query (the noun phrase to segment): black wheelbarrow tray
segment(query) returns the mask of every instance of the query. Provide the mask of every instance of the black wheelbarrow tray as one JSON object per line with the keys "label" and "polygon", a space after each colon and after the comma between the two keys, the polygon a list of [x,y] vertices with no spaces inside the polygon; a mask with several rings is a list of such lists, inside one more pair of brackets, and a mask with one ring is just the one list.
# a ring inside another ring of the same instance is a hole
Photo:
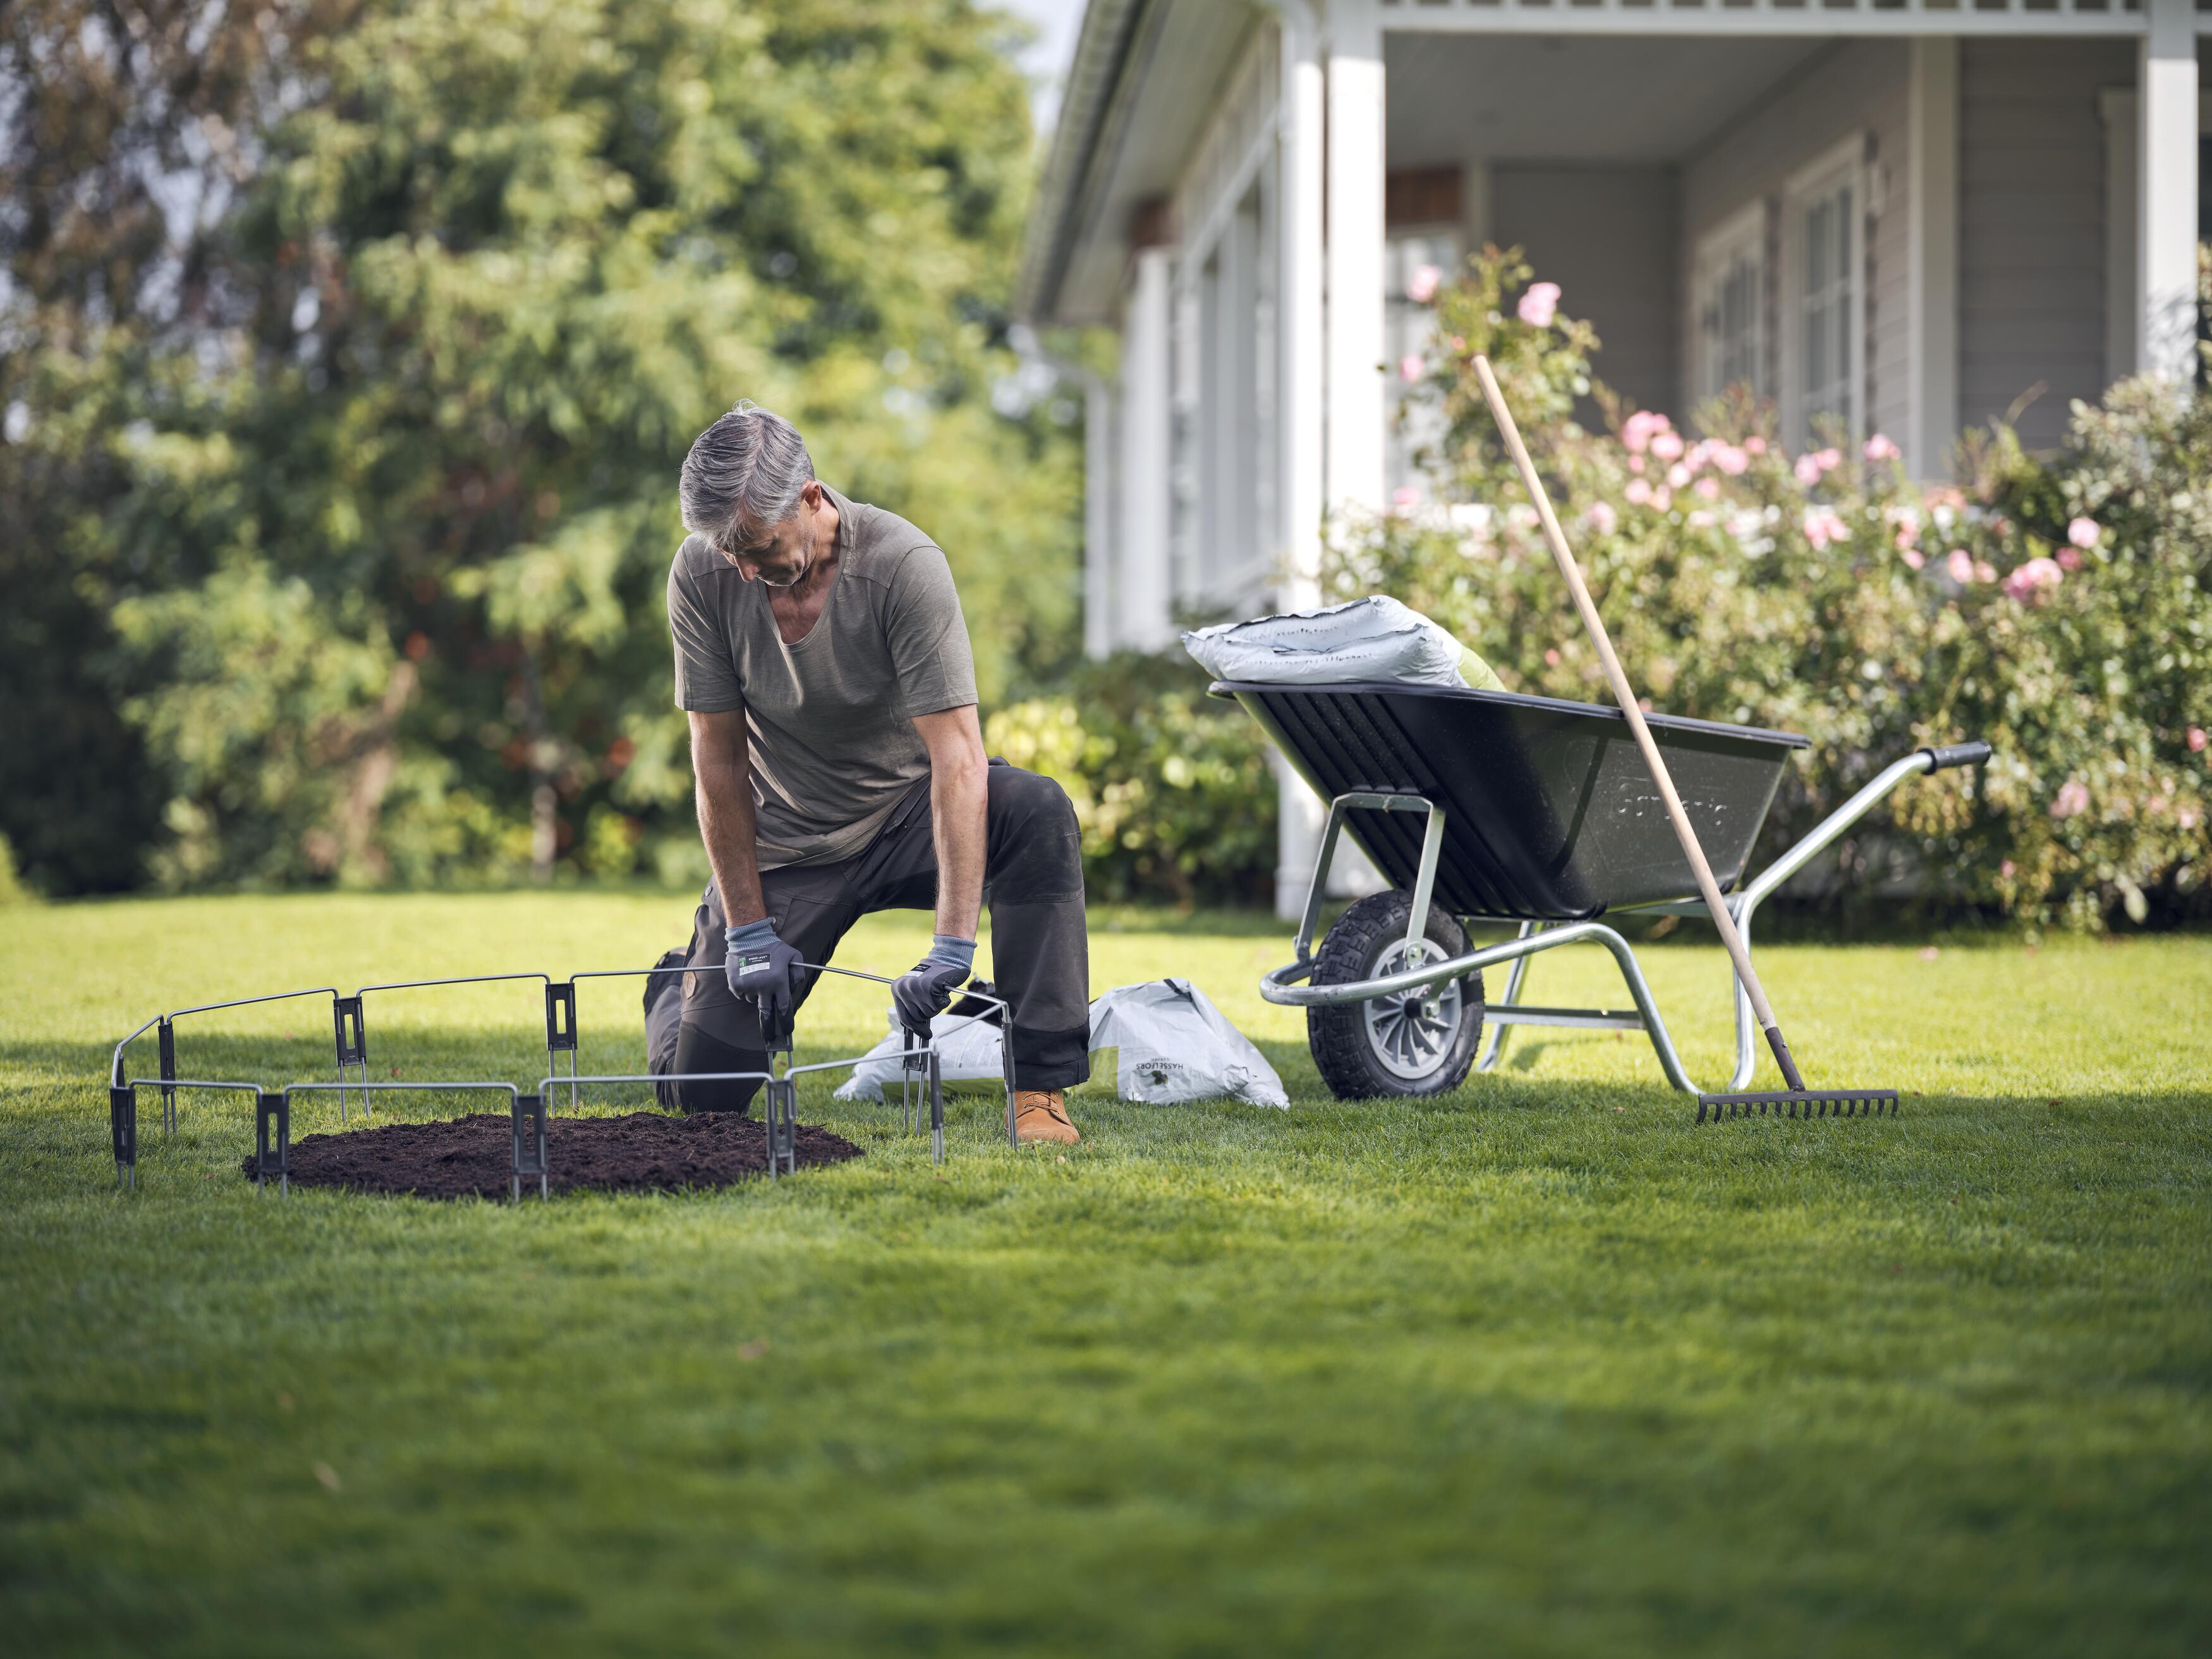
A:
{"label": "black wheelbarrow tray", "polygon": [[[1644,1030],[1674,1087],[1696,1094],[1628,940],[1598,919],[1609,912],[1699,916],[1706,912],[1652,779],[1618,708],[1500,692],[1374,682],[1300,687],[1218,681],[1213,694],[1236,699],[1265,728],[1294,769],[1329,805],[1291,964],[1262,975],[1260,993],[1270,1003],[1308,1008],[1310,1042],[1324,1079],[1340,1097],[1440,1093],[1498,1064],[1510,1024]],[[1792,752],[1808,740],[1793,733],[1653,714],[1647,719],[1746,943],[1758,905],[1909,776],[1988,758],[1983,743],[1917,750],[1887,768],[1747,884],[1743,872]],[[1602,945],[1615,958],[1634,1006],[1631,1011],[1529,1006],[1520,1001],[1531,957],[1577,942]],[[1314,935],[1339,836],[1348,832],[1390,886],[1349,908],[1316,951]],[[1756,1025],[1741,982],[1735,982],[1735,1067],[1727,1091],[1743,1091],[1754,1072]],[[1486,1012],[1480,969],[1510,963],[1502,1000],[1488,1006],[1489,1042],[1475,1058]],[[1515,939],[1470,950],[1463,923],[1518,923]]]}

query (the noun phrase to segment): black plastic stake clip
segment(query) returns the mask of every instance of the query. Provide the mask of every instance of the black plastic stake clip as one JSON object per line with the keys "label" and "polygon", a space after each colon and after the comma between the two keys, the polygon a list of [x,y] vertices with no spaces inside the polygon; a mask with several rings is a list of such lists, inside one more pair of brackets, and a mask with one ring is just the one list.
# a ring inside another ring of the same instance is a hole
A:
{"label": "black plastic stake clip", "polygon": [[545,993],[546,1045],[549,1053],[574,1052],[578,1048],[576,1022],[576,991],[573,981],[547,984]]}
{"label": "black plastic stake clip", "polygon": [[256,1153],[255,1168],[257,1191],[262,1188],[269,1175],[279,1176],[281,1194],[289,1196],[289,1102],[287,1091],[256,1091]]}
{"label": "black plastic stake clip", "polygon": [[356,994],[351,997],[334,997],[334,1018],[337,1064],[342,1067],[355,1064],[366,1065],[365,1024],[362,996]]}
{"label": "black plastic stake clip", "polygon": [[362,1102],[365,1116],[372,1112],[366,1052],[365,1020],[362,995],[358,993],[352,997],[333,996],[333,1006],[337,1059],[340,1083],[339,1097],[342,1124],[346,1118],[348,1066],[358,1065],[361,1068]]}
{"label": "black plastic stake clip", "polygon": [[173,1133],[176,1127],[176,1090],[173,1085],[177,1073],[175,1042],[173,1022],[168,1017],[162,1017],[157,1029],[160,1075],[163,1081],[161,1091],[164,1111],[165,1133]]}
{"label": "black plastic stake clip", "polygon": [[126,1085],[110,1087],[112,1145],[119,1184],[125,1184],[134,1191],[137,1139],[137,1091],[135,1085]]}
{"label": "black plastic stake clip", "polygon": [[782,1174],[796,1173],[796,1084],[786,1079],[771,1079],[766,1086],[766,1127],[769,1175],[772,1180]]}
{"label": "black plastic stake clip", "polygon": [[539,1184],[542,1200],[549,1197],[550,1160],[547,1137],[548,1119],[544,1098],[541,1094],[519,1094],[514,1097],[512,1108],[513,1139],[512,1200],[519,1204],[523,1180],[534,1176]]}

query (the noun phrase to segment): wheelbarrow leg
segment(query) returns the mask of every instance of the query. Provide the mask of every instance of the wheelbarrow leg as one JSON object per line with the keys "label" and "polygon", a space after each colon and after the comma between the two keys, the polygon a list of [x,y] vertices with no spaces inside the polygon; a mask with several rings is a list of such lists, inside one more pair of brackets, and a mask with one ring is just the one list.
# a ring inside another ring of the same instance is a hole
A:
{"label": "wheelbarrow leg", "polygon": [[[1501,1060],[1509,1026],[1493,1021],[1485,1036],[1483,1048],[1475,1066],[1478,1072],[1487,1073],[1494,1069]],[[1510,1006],[1517,1003],[1532,957],[1522,955],[1511,963],[1504,992],[1498,1006]],[[1543,930],[1543,923],[1526,921],[1521,924],[1516,939],[1524,939]]]}

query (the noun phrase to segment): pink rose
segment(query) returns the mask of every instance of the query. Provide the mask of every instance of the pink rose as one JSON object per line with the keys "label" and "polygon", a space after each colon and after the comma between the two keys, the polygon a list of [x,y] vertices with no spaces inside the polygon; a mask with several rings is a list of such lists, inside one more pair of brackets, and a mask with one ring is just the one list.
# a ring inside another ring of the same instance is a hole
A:
{"label": "pink rose", "polygon": [[1392,498],[1394,508],[1400,513],[1409,512],[1419,505],[1422,492],[1413,485],[1403,485],[1394,490]]}
{"label": "pink rose", "polygon": [[1718,478],[1708,476],[1698,480],[1695,486],[1696,491],[1701,497],[1709,501],[1717,501],[1722,492],[1722,488]]}
{"label": "pink rose", "polygon": [[1749,459],[1746,448],[1723,443],[1713,446],[1711,455],[1712,464],[1722,472],[1731,477],[1740,476],[1747,469]]}
{"label": "pink rose", "polygon": [[2008,859],[2001,862],[2000,873],[2002,878],[2008,880],[2014,876],[2016,870],[2015,863]]}
{"label": "pink rose", "polygon": [[1831,507],[1815,507],[1806,509],[1802,520],[1802,531],[1816,550],[1824,550],[1832,543],[1846,539],[1849,531],[1839,515]]}
{"label": "pink rose", "polygon": [[1601,535],[1609,535],[1618,527],[1618,514],[1609,503],[1601,501],[1592,504],[1585,516],[1591,527]]}
{"label": "pink rose", "polygon": [[1923,568],[1925,562],[1923,556],[1915,548],[1908,546],[1902,550],[1901,557],[1909,568],[1917,571]]}
{"label": "pink rose", "polygon": [[1679,489],[1686,486],[1690,482],[1692,475],[1689,466],[1678,461],[1669,468],[1666,476],[1667,483],[1670,488]]}
{"label": "pink rose", "polygon": [[1945,568],[1953,580],[1963,586],[1969,585],[1975,580],[1976,567],[1970,555],[1964,549],[1954,549],[1945,562]]}
{"label": "pink rose", "polygon": [[1670,429],[1662,429],[1653,435],[1650,447],[1652,454],[1660,459],[1674,462],[1682,455],[1686,447],[1679,434]]}
{"label": "pink rose", "polygon": [[2051,818],[2063,820],[2078,815],[2088,808],[2090,799],[2086,787],[2077,780],[2069,779],[2058,791],[2048,811]]}
{"label": "pink rose", "polygon": [[1973,568],[1976,580],[1982,583],[1989,583],[1996,580],[1996,573],[1993,565],[1986,561],[1976,561]]}
{"label": "pink rose", "polygon": [[1537,328],[1548,328],[1553,323],[1561,295],[1559,284],[1550,282],[1539,282],[1531,284],[1520,298],[1516,313],[1522,321]]}
{"label": "pink rose", "polygon": [[1690,513],[1686,520],[1686,526],[1695,529],[1710,528],[1717,522],[1716,515],[1711,512],[1701,509]]}
{"label": "pink rose", "polygon": [[2061,549],[2057,556],[2057,562],[2063,569],[2069,572],[2080,569],[2083,562],[2080,551],[2070,545]]}
{"label": "pink rose", "polygon": [[1424,359],[1419,355],[1409,354],[1401,358],[1398,366],[1398,371],[1402,381],[1409,384],[1416,382],[1421,378],[1424,366]]}
{"label": "pink rose", "polygon": [[1650,504],[1654,511],[1663,514],[1668,511],[1672,504],[1672,494],[1670,490],[1662,488],[1653,493]]}
{"label": "pink rose", "polygon": [[1865,441],[1863,453],[1869,463],[1880,463],[1897,460],[1901,458],[1901,449],[1884,434],[1877,433]]}
{"label": "pink rose", "polygon": [[1632,473],[1642,474],[1645,469],[1645,458],[1640,454],[1633,454],[1630,458],[1627,464],[1629,469]]}
{"label": "pink rose", "polygon": [[1559,652],[1555,648],[1547,648],[1543,654],[1543,659],[1547,665],[1556,667],[1559,665],[1561,659]]}
{"label": "pink rose", "polygon": [[2056,562],[2047,557],[2038,556],[2029,560],[2014,570],[2004,580],[2004,592],[2015,600],[2026,602],[2044,590],[2055,587],[2063,580],[2063,571]]}
{"label": "pink rose", "polygon": [[1800,456],[1793,465],[1793,474],[1801,485],[1809,488],[1818,484],[1823,472],[1814,454],[1808,453]]}
{"label": "pink rose", "polygon": [[1670,420],[1664,415],[1653,410],[1639,410],[1631,413],[1623,422],[1620,435],[1623,445],[1633,453],[1644,451],[1655,435],[1670,429]]}
{"label": "pink rose", "polygon": [[1746,439],[1742,447],[1746,453],[1752,456],[1757,456],[1765,453],[1768,447],[1767,441],[1761,436],[1754,435]]}
{"label": "pink rose", "polygon": [[1638,477],[1631,480],[1624,489],[1625,498],[1632,504],[1644,505],[1650,500],[1652,493],[1650,485],[1644,479]]}
{"label": "pink rose", "polygon": [[2195,808],[2184,807],[2176,813],[2176,824],[2185,831],[2196,829],[2198,822],[2198,815]]}
{"label": "pink rose", "polygon": [[2207,747],[2208,737],[2204,728],[2193,726],[2188,728],[2185,739],[2188,749],[2193,753],[2201,752]]}
{"label": "pink rose", "polygon": [[2070,520],[2067,532],[2068,540],[2074,547],[2083,550],[2094,548],[2100,540],[2100,528],[2095,521],[2087,517],[2078,516]]}
{"label": "pink rose", "polygon": [[1406,289],[1406,298],[1417,304],[1426,304],[1432,301],[1441,283],[1443,273],[1440,268],[1433,264],[1423,264],[1416,269],[1408,280]]}
{"label": "pink rose", "polygon": [[1454,353],[1464,353],[1466,349],[1466,342],[1463,336],[1451,336],[1450,343]]}

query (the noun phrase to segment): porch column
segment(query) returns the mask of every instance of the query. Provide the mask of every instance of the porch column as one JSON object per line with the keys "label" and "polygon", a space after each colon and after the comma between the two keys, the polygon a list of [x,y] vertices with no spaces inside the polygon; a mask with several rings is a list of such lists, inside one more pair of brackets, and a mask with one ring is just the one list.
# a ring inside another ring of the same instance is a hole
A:
{"label": "porch column", "polygon": [[1384,79],[1381,26],[1376,0],[1330,0],[1328,13],[1327,211],[1328,401],[1326,501],[1331,511],[1352,505],[1378,512],[1385,506],[1385,353]]}
{"label": "porch column", "polygon": [[[1318,603],[1322,521],[1325,509],[1324,118],[1326,92],[1316,19],[1306,0],[1278,0],[1273,6],[1281,23],[1280,85],[1279,92],[1278,289],[1281,306],[1278,485],[1285,573],[1278,603],[1283,610],[1310,609]],[[1317,849],[1322,809],[1317,799],[1278,756],[1279,855],[1275,884],[1277,914],[1289,920],[1298,913]]]}
{"label": "porch column", "polygon": [[1134,252],[1123,339],[1121,390],[1121,504],[1117,562],[1120,590],[1115,609],[1114,645],[1146,650],[1163,649],[1173,641],[1170,566],[1172,517],[1171,483],[1170,337],[1172,302],[1171,251],[1154,245]]}
{"label": "porch column", "polygon": [[1107,656],[1115,649],[1113,600],[1118,553],[1113,523],[1116,477],[1114,459],[1116,443],[1115,391],[1099,377],[1087,373],[1081,380],[1085,395],[1085,587],[1084,647],[1086,656],[1094,659]]}
{"label": "porch column", "polygon": [[1959,43],[1954,37],[1929,37],[1912,40],[1909,98],[1909,371],[1911,375],[1906,463],[1914,477],[1925,479],[1943,476],[1949,447],[1958,434],[1960,388],[1959,283],[1959,195],[1960,191]]}
{"label": "porch column", "polygon": [[2198,76],[2193,0],[2146,0],[2148,28],[2141,46],[2137,106],[2139,154],[2136,282],[2137,362],[2141,370],[2182,386],[2194,381],[2196,368],[2198,112]]}

